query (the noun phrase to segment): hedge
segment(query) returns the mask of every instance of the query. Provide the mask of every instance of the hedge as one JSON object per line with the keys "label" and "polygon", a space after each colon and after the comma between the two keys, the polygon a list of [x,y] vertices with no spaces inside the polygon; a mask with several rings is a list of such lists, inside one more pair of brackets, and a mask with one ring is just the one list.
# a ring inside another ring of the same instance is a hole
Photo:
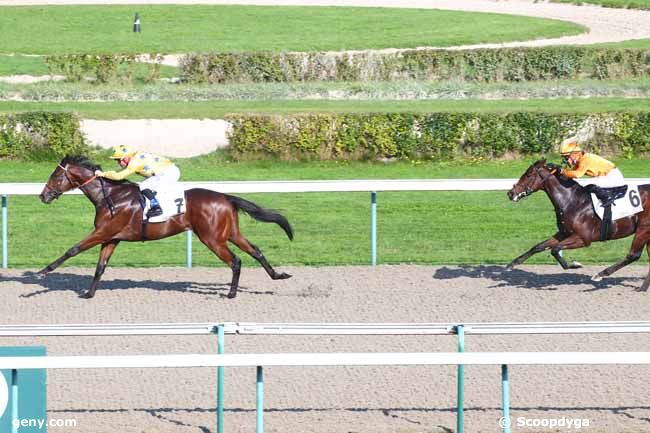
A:
{"label": "hedge", "polygon": [[190,54],[183,57],[180,63],[182,79],[194,83],[281,82],[329,80],[345,81],[440,80],[457,80],[483,82],[589,78],[602,79],[620,79],[650,75],[650,49],[628,49],[554,46],[550,47],[482,49],[453,51],[445,50],[403,50],[392,52],[366,51],[343,53],[232,53]]}
{"label": "hedge", "polygon": [[76,82],[83,80],[90,76],[96,83],[111,83],[115,82],[132,83],[134,76],[134,67],[136,63],[145,62],[148,70],[143,80],[148,83],[154,82],[160,78],[160,68],[163,56],[159,54],[140,55],[130,54],[64,54],[46,56],[45,60],[51,75],[64,75],[67,81]]}
{"label": "hedge", "polygon": [[576,133],[590,138],[586,144],[590,150],[602,153],[627,156],[637,156],[650,151],[650,113],[555,114],[518,112],[505,114],[456,113],[406,114],[317,114],[290,116],[253,115],[232,115],[227,118],[233,125],[230,141],[230,151],[235,159],[323,160],[426,159],[441,160],[468,157],[500,158],[542,154],[556,152],[559,141]]}
{"label": "hedge", "polygon": [[0,114],[0,159],[25,159],[34,160],[60,158],[68,154],[85,153],[91,150],[86,145],[80,129],[79,118],[70,113],[35,112],[12,114]]}

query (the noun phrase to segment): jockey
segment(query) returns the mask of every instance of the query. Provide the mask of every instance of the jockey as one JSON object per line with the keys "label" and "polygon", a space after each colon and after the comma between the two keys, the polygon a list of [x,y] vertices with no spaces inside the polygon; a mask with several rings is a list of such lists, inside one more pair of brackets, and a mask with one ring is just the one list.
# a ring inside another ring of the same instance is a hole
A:
{"label": "jockey", "polygon": [[172,184],[178,181],[180,177],[180,172],[176,165],[172,163],[169,159],[149,153],[136,151],[126,146],[119,145],[113,148],[114,152],[110,158],[118,160],[119,165],[124,169],[118,172],[114,171],[103,172],[100,170],[95,171],[95,175],[114,180],[122,180],[134,173],[138,174],[146,178],[140,185],[141,192],[150,202],[150,208],[146,216],[149,218],[162,215],[162,210],[158,201],[155,196],[160,187]]}
{"label": "jockey", "polygon": [[575,138],[570,138],[563,141],[560,148],[560,152],[563,158],[563,162],[573,169],[561,169],[561,174],[570,178],[578,178],[587,175],[593,177],[590,184],[592,190],[601,201],[603,207],[605,207],[613,202],[621,191],[621,187],[625,185],[625,180],[620,170],[610,161],[595,154],[584,152],[577,142]]}

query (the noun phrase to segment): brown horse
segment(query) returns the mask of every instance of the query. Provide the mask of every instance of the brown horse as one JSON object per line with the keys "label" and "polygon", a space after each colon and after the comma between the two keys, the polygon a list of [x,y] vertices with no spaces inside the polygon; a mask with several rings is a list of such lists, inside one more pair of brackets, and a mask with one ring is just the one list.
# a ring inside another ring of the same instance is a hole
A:
{"label": "brown horse", "polygon": [[232,269],[232,278],[228,298],[236,297],[242,261],[228,248],[227,241],[232,242],[259,262],[273,280],[290,278],[289,274],[276,272],[269,264],[259,249],[245,238],[239,231],[238,211],[243,210],[256,220],[277,223],[291,240],[293,237],[292,227],[284,216],[262,208],[251,202],[241,198],[204,189],[192,189],[185,191],[186,212],[171,218],[165,222],[143,225],[143,211],[141,195],[137,184],[127,181],[114,181],[99,177],[94,174],[100,167],[91,163],[84,157],[65,157],[51,175],[40,196],[41,201],[48,204],[65,192],[79,188],[94,205],[96,211],[93,231],[59,258],[40,271],[44,274],[53,271],[66,260],[97,245],[102,245],[93,281],[88,289],[79,295],[84,298],[93,298],[99,281],[111,256],[120,241],[158,240],[188,230],[193,230],[204,244]]}
{"label": "brown horse", "polygon": [[[600,230],[601,220],[595,213],[588,190],[575,181],[558,174],[554,166],[547,166],[545,160],[540,160],[531,165],[507,194],[508,198],[515,202],[539,190],[544,190],[554,206],[558,230],[552,237],[534,246],[525,253],[513,260],[506,268],[510,269],[522,263],[534,254],[550,249],[552,255],[564,269],[575,269],[583,266],[574,261],[570,266],[562,256],[562,249],[575,249],[589,246],[592,242],[600,240]],[[630,251],[624,259],[593,276],[592,280],[599,281],[640,258],[644,247],[647,247],[650,255],[650,185],[640,185],[639,190],[640,198],[631,192],[627,195],[630,200],[641,200],[644,208],[643,212],[613,221],[610,239],[618,239],[634,234]],[[650,270],[647,276],[638,291],[646,291],[650,285]]]}

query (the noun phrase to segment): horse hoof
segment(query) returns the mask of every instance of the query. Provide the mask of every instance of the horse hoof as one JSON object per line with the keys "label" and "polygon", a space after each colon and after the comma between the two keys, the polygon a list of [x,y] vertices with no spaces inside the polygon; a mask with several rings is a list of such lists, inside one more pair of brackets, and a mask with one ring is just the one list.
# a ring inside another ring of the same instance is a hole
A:
{"label": "horse hoof", "polygon": [[79,294],[79,297],[83,299],[90,299],[94,297],[94,293],[88,292],[90,291],[84,291]]}
{"label": "horse hoof", "polygon": [[648,288],[649,287],[642,287],[644,286],[641,287],[634,289],[636,292],[647,292]]}
{"label": "horse hoof", "polygon": [[504,268],[504,272],[510,272],[514,269],[514,265],[510,264],[508,265]]}
{"label": "horse hoof", "polygon": [[583,265],[579,262],[575,261],[571,263],[570,269],[579,269],[583,267]]}
{"label": "horse hoof", "polygon": [[43,276],[52,271],[51,270],[47,267],[40,270],[36,273],[36,275]]}
{"label": "horse hoof", "polygon": [[273,278],[277,280],[287,279],[292,277],[292,275],[286,273],[282,273],[275,276],[277,277]]}
{"label": "horse hoof", "polygon": [[597,282],[601,281],[603,278],[600,274],[596,274],[591,277],[591,279],[592,281]]}
{"label": "horse hoof", "polygon": [[227,294],[227,298],[232,299],[236,297],[237,293],[235,292],[230,292]]}

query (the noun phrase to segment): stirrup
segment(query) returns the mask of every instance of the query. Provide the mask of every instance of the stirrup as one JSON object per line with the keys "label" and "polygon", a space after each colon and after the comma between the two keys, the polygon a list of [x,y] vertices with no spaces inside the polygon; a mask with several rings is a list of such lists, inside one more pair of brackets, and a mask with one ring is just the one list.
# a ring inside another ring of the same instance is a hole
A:
{"label": "stirrup", "polygon": [[157,206],[158,207],[153,207],[149,209],[146,216],[148,217],[146,218],[150,218],[159,216],[163,214],[161,207]]}

